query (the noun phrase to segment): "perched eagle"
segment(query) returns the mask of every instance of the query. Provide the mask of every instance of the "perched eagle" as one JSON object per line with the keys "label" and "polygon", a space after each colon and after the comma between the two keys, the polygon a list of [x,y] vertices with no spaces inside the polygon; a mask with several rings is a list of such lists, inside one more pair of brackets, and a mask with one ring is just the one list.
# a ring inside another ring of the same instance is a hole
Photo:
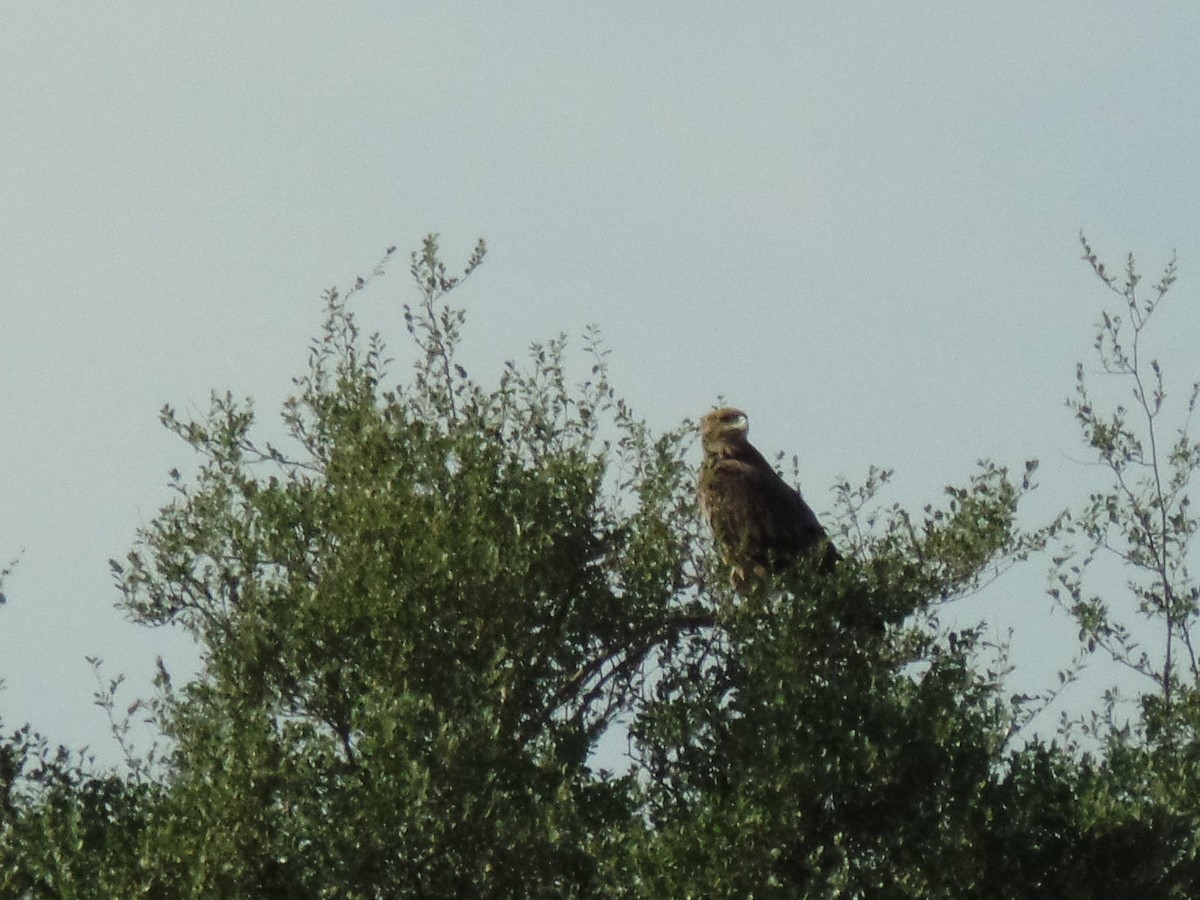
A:
{"label": "perched eagle", "polygon": [[785,569],[804,555],[815,558],[821,571],[830,571],[839,558],[819,520],[800,494],[783,480],[765,458],[747,441],[748,418],[742,410],[721,407],[705,416],[701,423],[703,458],[699,479],[699,501],[721,555],[735,567],[734,583],[740,590],[754,574]]}

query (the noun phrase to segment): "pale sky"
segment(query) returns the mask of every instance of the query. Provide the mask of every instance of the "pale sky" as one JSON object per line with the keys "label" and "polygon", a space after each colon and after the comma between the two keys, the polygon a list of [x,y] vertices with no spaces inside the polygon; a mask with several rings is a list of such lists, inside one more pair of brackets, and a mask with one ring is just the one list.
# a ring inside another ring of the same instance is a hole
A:
{"label": "pale sky", "polygon": [[[483,235],[492,252],[459,298],[469,306],[466,364],[486,384],[532,341],[600,325],[618,389],[658,429],[701,414],[720,396],[750,411],[753,441],[769,456],[798,453],[809,502],[827,512],[835,477],[860,480],[871,463],[897,469],[893,499],[918,510],[987,457],[1014,467],[1040,457],[1043,482],[1029,524],[1101,485],[1063,405],[1106,295],[1078,256],[1081,227],[1115,269],[1131,249],[1152,281],[1176,249],[1182,274],[1151,340],[1176,388],[1198,377],[1200,261],[1200,3],[1170,3],[437,3],[56,4],[5,0],[0,5],[0,566],[20,554],[0,617],[0,713],[8,730],[29,719],[53,739],[112,755],[85,655],[98,655],[140,691],[158,654],[185,668],[195,655],[181,635],[128,625],[117,610],[107,559],[122,556],[168,496],[167,473],[194,460],[156,421],[162,403],[198,413],[213,389],[251,397],[271,426],[320,322],[320,292],[367,272],[390,244],[400,247],[392,272],[360,297],[363,319],[389,340],[400,379],[408,359],[399,307],[409,292],[406,254],[433,230],[456,266]],[[1050,608],[1041,561],[955,613],[1012,628],[1018,687],[1047,683],[1073,650],[1074,628]]]}

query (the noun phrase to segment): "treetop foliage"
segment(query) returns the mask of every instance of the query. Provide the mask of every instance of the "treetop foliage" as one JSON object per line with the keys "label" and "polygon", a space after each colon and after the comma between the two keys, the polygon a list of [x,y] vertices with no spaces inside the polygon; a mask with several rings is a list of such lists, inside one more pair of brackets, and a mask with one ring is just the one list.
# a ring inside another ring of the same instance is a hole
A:
{"label": "treetop foliage", "polygon": [[[155,694],[128,709],[153,721],[162,743],[118,772],[99,772],[24,727],[0,745],[0,893],[6,896],[433,897],[1117,896],[1191,896],[1200,885],[1195,820],[1200,781],[1177,774],[1194,770],[1196,694],[1173,660],[1189,643],[1196,598],[1178,591],[1178,553],[1185,481],[1158,496],[1165,513],[1145,521],[1133,498],[1117,499],[1114,525],[1156,536],[1141,562],[1173,588],[1160,607],[1173,653],[1160,670],[1172,741],[1112,739],[1104,756],[1081,756],[1056,743],[1015,739],[1034,699],[1006,697],[982,627],[943,629],[938,612],[1051,544],[1070,526],[1096,538],[1091,519],[1062,517],[1030,532],[1018,525],[1019,502],[1033,486],[1034,463],[1017,475],[991,461],[918,514],[880,502],[890,471],[835,485],[835,536],[845,558],[832,577],[803,567],[738,594],[696,514],[693,422],[659,433],[638,417],[612,386],[598,332],[584,335],[582,380],[568,364],[565,336],[534,345],[525,363],[508,362],[494,384],[471,378],[460,348],[467,317],[452,293],[485,259],[482,240],[457,276],[444,265],[436,236],[428,236],[409,264],[416,296],[402,308],[412,369],[397,383],[382,337],[361,332],[353,308],[393,261],[394,248],[346,293],[326,292],[323,324],[282,414],[285,440],[264,441],[251,403],[214,393],[207,415],[189,419],[164,406],[161,420],[198,455],[195,475],[172,474],[173,497],[114,568],[123,611],[145,625],[184,628],[204,651],[200,675],[179,685],[160,661]],[[1137,459],[1122,425],[1092,446]],[[119,679],[99,693],[120,739]],[[626,734],[626,759],[596,753],[601,741]],[[1092,639],[1114,641],[1110,620],[1090,619]],[[1109,359],[1144,373],[1114,342]]]}

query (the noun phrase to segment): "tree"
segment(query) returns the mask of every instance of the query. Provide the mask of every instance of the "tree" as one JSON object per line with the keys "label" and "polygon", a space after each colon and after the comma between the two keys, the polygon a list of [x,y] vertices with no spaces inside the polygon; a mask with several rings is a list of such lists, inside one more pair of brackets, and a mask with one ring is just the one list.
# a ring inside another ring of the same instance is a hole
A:
{"label": "tree", "polygon": [[[16,896],[417,897],[1111,896],[1115,870],[1138,896],[1183,896],[1197,887],[1193,809],[1165,793],[1166,759],[1134,750],[1098,762],[1037,741],[1014,742],[1020,707],[1008,701],[980,628],[945,630],[939,612],[1044,546],[1059,524],[1024,532],[1016,512],[1033,479],[990,463],[919,515],[879,501],[889,472],[837,486],[841,561],[834,575],[803,567],[736,593],[698,518],[691,423],[657,435],[612,389],[597,334],[585,336],[588,377],[572,383],[563,336],[534,347],[526,365],[508,364],[493,387],[469,376],[459,350],[465,315],[451,295],[486,255],[481,241],[460,276],[448,275],[433,235],[410,260],[417,300],[402,310],[415,357],[410,378],[393,387],[383,340],[360,332],[353,309],[393,260],[393,251],[346,295],[327,292],[323,328],[283,413],[284,440],[263,440],[251,404],[215,394],[208,415],[189,420],[164,407],[162,419],[202,460],[194,478],[172,474],[175,495],[115,569],[124,609],[146,625],[186,628],[203,648],[203,671],[180,686],[160,667],[157,695],[130,708],[153,719],[165,742],[156,757],[132,757],[126,773],[99,772],[24,730],[5,740],[0,890]],[[630,770],[607,774],[592,751],[612,728],[629,732]],[[113,713],[116,681],[98,698]]]}

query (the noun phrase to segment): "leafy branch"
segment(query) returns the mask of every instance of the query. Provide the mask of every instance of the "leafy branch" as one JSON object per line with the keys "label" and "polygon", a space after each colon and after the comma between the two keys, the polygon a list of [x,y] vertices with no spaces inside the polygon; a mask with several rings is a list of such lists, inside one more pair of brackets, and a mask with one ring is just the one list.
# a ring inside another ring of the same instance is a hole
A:
{"label": "leafy branch", "polygon": [[[1119,664],[1152,680],[1165,711],[1169,713],[1183,681],[1181,671],[1194,686],[1200,678],[1194,636],[1200,590],[1188,570],[1188,558],[1198,521],[1191,510],[1190,487],[1193,474],[1200,468],[1200,444],[1191,435],[1190,424],[1200,393],[1200,382],[1193,384],[1186,405],[1186,417],[1168,443],[1163,419],[1168,395],[1160,362],[1147,354],[1148,327],[1177,277],[1175,257],[1168,262],[1158,282],[1145,292],[1132,253],[1127,258],[1123,275],[1111,274],[1085,237],[1081,235],[1083,259],[1119,302],[1118,308],[1102,310],[1094,344],[1103,373],[1126,383],[1134,402],[1131,408],[1120,402],[1104,413],[1091,391],[1083,363],[1077,364],[1075,396],[1067,401],[1087,442],[1113,477],[1110,489],[1093,493],[1076,526],[1089,542],[1089,549],[1079,558],[1070,550],[1055,558],[1057,586],[1050,593],[1070,610],[1089,649],[1101,648]],[[1085,589],[1085,574],[1101,551],[1132,573],[1126,581],[1140,616],[1161,626],[1161,651],[1156,653],[1141,648],[1127,619],[1113,614],[1107,601]]]}

